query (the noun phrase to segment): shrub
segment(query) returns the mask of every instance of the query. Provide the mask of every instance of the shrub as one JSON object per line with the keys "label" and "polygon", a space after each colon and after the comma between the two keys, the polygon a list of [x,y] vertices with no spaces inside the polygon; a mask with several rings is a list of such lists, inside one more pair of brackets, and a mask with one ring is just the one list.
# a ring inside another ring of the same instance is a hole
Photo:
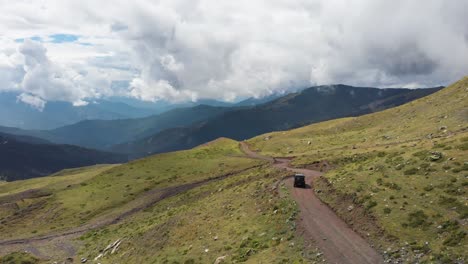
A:
{"label": "shrub", "polygon": [[390,210],[392,209],[387,207],[383,209],[384,214],[390,214],[392,210]]}
{"label": "shrub", "polygon": [[422,210],[419,210],[409,213],[408,218],[407,216],[408,221],[407,225],[414,228],[417,227],[425,227],[431,224],[427,221],[428,217]]}
{"label": "shrub", "polygon": [[459,225],[458,221],[454,220],[448,220],[444,222],[440,225],[441,228],[439,229],[443,232],[450,231],[454,231],[458,229],[459,227]]}
{"label": "shrub", "polygon": [[427,186],[423,188],[425,192],[426,190],[428,192],[433,190],[434,188],[434,187],[430,185],[428,186]]}
{"label": "shrub", "polygon": [[387,183],[384,184],[384,185],[389,188],[395,190],[401,190],[401,186],[397,185],[399,184],[389,182]]}
{"label": "shrub", "polygon": [[418,171],[418,169],[416,168],[411,168],[409,169],[405,171],[404,170],[404,175],[413,175],[417,173]]}
{"label": "shrub", "polygon": [[468,142],[466,142],[462,144],[457,147],[459,149],[463,151],[467,151],[468,149]]}
{"label": "shrub", "polygon": [[373,200],[370,201],[367,203],[365,208],[368,210],[369,210],[377,205],[377,202],[375,201],[371,201]]}
{"label": "shrub", "polygon": [[444,239],[443,245],[450,246],[456,246],[461,243],[461,242],[466,236],[466,232],[464,231],[461,231],[457,232],[453,232],[445,241]]}
{"label": "shrub", "polygon": [[384,152],[380,152],[376,155],[379,157],[383,157],[386,156],[386,153]]}

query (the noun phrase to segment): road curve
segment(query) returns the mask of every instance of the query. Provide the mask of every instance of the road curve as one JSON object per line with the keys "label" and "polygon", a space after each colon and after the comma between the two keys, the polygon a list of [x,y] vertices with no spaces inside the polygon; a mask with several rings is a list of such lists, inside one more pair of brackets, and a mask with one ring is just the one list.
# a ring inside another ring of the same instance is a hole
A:
{"label": "road curve", "polygon": [[[286,182],[290,189],[293,198],[298,204],[300,211],[300,223],[305,230],[307,235],[315,241],[317,245],[323,253],[328,263],[351,264],[370,264],[383,263],[383,259],[374,248],[373,248],[360,236],[355,232],[326,205],[319,200],[312,189],[293,188],[292,183],[293,179],[289,178]],[[245,142],[241,142],[240,146],[243,152],[251,158],[266,160],[272,162],[272,166],[278,169],[284,169],[296,173],[303,173],[306,177],[306,182],[309,186],[313,186],[314,180],[321,176],[321,172],[305,169],[293,168],[289,166],[289,160],[285,159],[275,159],[263,156],[251,150]]]}

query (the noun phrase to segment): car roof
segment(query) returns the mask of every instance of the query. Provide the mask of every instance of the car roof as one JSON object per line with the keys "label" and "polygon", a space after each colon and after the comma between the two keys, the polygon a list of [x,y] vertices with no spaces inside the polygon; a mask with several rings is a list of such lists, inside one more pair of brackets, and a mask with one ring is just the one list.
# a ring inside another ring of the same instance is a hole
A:
{"label": "car roof", "polygon": [[304,176],[304,174],[295,174],[295,176]]}

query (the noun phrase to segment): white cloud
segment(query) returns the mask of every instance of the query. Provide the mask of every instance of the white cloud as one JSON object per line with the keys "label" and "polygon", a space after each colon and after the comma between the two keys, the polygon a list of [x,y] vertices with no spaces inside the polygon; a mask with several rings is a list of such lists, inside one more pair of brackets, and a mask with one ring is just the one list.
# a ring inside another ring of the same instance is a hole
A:
{"label": "white cloud", "polygon": [[[187,1],[178,0],[96,1],[63,1],[55,0],[33,1],[0,1],[0,80],[4,86],[1,90],[18,90],[47,100],[62,100],[80,104],[91,98],[115,94],[131,96],[150,101],[165,99],[176,101],[209,98],[232,100],[238,97],[263,96],[275,92],[282,92],[312,85],[339,83],[367,86],[394,87],[434,86],[453,82],[468,73],[468,25],[465,19],[468,2],[463,0],[434,0],[423,3],[412,1],[359,0],[353,2],[342,0],[254,0],[225,1],[209,0]],[[14,39],[41,36],[43,49],[36,47],[31,51],[17,52],[19,46],[27,44],[15,43]],[[63,33],[80,36],[77,42],[51,43],[49,35]],[[114,90],[111,82],[127,80],[130,85],[125,89]],[[17,62],[20,55],[25,58],[23,62]]]}
{"label": "white cloud", "polygon": [[46,104],[46,101],[45,101],[39,97],[29,94],[23,93],[17,97],[17,100],[32,106],[40,111],[42,111],[44,108]]}

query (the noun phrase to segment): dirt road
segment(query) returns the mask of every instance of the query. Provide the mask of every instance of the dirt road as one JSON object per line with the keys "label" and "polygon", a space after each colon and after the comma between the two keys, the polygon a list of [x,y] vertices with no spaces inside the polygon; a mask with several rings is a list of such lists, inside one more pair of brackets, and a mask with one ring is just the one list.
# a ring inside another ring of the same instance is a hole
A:
{"label": "dirt road", "polygon": [[270,161],[275,168],[287,170],[296,173],[303,173],[306,177],[306,182],[309,187],[305,189],[297,188],[292,188],[292,183],[293,179],[287,179],[286,182],[290,189],[293,197],[298,204],[300,211],[300,224],[305,230],[307,235],[314,240],[319,248],[323,253],[326,260],[330,263],[349,264],[383,263],[383,258],[361,237],[356,233],[327,206],[320,201],[316,196],[312,188],[314,180],[320,176],[321,172],[305,169],[290,168],[288,159],[275,159],[263,156],[251,150],[245,142],[241,142],[241,148],[245,154],[252,158]]}
{"label": "dirt road", "polygon": [[[114,216],[106,216],[101,219],[94,219],[91,223],[64,231],[26,238],[2,240],[0,235],[0,256],[17,251],[27,251],[40,258],[47,259],[58,256],[65,257],[74,257],[76,253],[72,240],[89,231],[118,223],[130,217],[138,212],[142,211],[152,206],[165,199],[172,197],[190,190],[213,182],[222,180],[232,176],[254,168],[260,167],[262,165],[256,165],[251,167],[209,178],[196,182],[175,186],[168,187],[161,189],[155,189],[147,191],[134,201],[129,202],[128,207],[131,208]],[[53,252],[53,257],[49,254]]]}

